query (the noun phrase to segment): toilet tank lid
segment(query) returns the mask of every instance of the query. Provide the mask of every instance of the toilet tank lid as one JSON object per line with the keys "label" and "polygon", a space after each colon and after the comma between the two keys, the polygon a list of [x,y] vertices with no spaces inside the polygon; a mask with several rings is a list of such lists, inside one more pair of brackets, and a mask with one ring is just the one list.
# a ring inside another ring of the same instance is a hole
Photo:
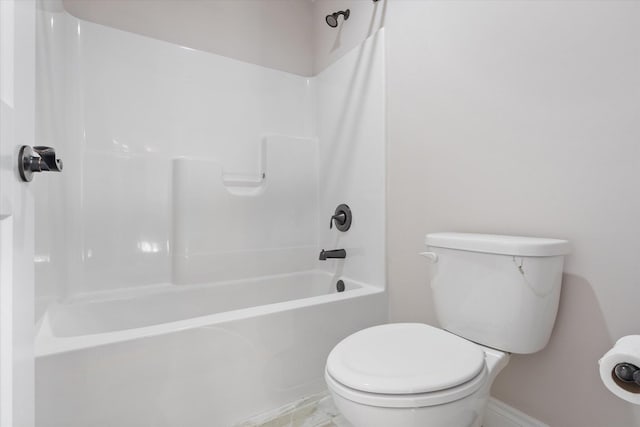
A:
{"label": "toilet tank lid", "polygon": [[540,257],[566,255],[570,252],[570,246],[568,240],[545,238],[467,233],[442,232],[426,234],[425,243],[428,246],[476,252],[520,256],[525,256]]}

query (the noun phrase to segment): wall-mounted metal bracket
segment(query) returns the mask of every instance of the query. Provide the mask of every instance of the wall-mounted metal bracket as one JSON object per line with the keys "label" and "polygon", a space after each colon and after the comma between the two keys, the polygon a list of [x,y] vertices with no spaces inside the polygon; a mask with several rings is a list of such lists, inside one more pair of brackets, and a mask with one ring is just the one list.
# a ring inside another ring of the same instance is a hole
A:
{"label": "wall-mounted metal bracket", "polygon": [[20,148],[18,159],[18,169],[21,179],[25,182],[30,182],[33,178],[33,173],[46,171],[57,172],[61,172],[63,168],[63,163],[61,159],[57,159],[56,156],[55,149],[44,146],[35,146],[33,147],[25,145]]}

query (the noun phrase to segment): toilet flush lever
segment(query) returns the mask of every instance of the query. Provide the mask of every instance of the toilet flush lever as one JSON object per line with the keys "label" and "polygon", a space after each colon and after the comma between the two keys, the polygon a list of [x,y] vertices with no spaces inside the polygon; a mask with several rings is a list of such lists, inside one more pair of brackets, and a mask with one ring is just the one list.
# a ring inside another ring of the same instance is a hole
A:
{"label": "toilet flush lever", "polygon": [[417,254],[427,258],[434,263],[436,263],[438,260],[438,255],[434,252],[421,252]]}

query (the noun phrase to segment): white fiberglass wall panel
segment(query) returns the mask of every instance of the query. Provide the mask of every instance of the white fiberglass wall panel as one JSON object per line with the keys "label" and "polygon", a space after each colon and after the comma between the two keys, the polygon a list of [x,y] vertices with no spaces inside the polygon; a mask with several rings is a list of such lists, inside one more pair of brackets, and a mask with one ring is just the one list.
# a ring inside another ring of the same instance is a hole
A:
{"label": "white fiberglass wall panel", "polygon": [[[58,285],[47,288],[57,296],[171,282],[172,226],[172,160],[181,157],[216,162],[226,176],[255,176],[261,165],[261,145],[265,135],[281,135],[302,141],[313,134],[310,82],[305,78],[82,21],[63,13],[39,11],[40,40],[52,43],[63,36],[62,54],[48,46],[41,50],[41,62],[50,61],[49,67],[40,67],[39,83],[51,99],[39,111],[45,127],[41,135],[56,134],[53,141],[65,163],[65,172],[58,178],[60,189],[43,189],[42,194],[63,195],[62,209],[46,212],[56,217],[45,218],[43,210],[37,227],[43,232],[38,254],[43,278],[47,271],[56,272]],[[305,217],[315,215],[316,204],[305,203],[293,208],[306,209]],[[272,249],[281,246],[277,233],[273,233]],[[56,67],[74,79],[55,74]]]}
{"label": "white fiberglass wall panel", "polygon": [[[315,79],[317,94],[317,126],[320,145],[320,246],[325,249],[344,248],[348,254],[346,260],[324,260],[323,268],[372,285],[383,287],[385,280],[385,134],[385,93],[384,30],[379,30],[360,45],[320,73]],[[354,214],[351,229],[344,233],[329,227],[329,219],[340,202],[348,204]]]}
{"label": "white fiberglass wall panel", "polygon": [[317,256],[317,215],[318,147],[316,139],[304,139],[272,135],[265,137],[261,146],[262,162],[256,174],[247,176],[226,174],[221,164],[215,161],[181,157],[173,160],[173,284],[201,283],[277,274],[314,269]]}

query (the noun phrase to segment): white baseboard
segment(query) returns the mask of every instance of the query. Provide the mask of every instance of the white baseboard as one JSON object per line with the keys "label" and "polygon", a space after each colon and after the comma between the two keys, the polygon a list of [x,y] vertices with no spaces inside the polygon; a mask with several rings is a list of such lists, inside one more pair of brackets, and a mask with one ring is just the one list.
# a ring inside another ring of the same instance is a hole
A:
{"label": "white baseboard", "polygon": [[520,411],[494,398],[490,398],[486,410],[483,427],[549,427],[547,424],[535,419]]}

